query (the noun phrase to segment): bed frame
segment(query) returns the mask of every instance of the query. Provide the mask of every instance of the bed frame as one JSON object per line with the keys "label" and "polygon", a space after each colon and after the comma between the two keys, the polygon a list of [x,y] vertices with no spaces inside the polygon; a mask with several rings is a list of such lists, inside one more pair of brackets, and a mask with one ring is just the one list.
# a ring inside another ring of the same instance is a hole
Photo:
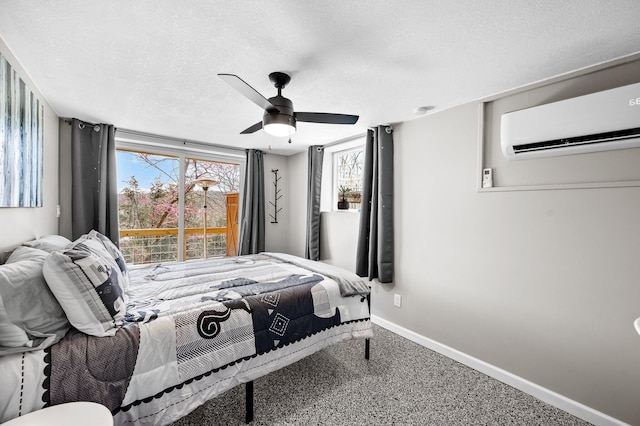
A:
{"label": "bed frame", "polygon": [[[245,383],[245,408],[246,406],[245,423],[247,424],[251,423],[254,419],[254,380]],[[366,361],[370,359],[370,338],[365,338],[365,353],[364,357]],[[370,312],[371,312],[371,305],[370,294],[366,296],[367,300],[367,304]]]}

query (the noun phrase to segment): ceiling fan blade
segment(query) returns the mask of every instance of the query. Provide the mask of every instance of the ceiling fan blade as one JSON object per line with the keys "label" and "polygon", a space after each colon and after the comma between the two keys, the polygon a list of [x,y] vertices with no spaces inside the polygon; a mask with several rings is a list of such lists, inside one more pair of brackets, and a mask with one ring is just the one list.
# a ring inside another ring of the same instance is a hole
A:
{"label": "ceiling fan blade", "polygon": [[359,116],[355,115],[341,114],[325,113],[311,112],[296,112],[295,115],[297,121],[318,123],[337,124],[354,124],[359,120]]}
{"label": "ceiling fan blade", "polygon": [[252,87],[238,76],[233,74],[218,74],[218,76],[224,80],[228,84],[247,98],[265,110],[274,111],[278,111],[278,108]]}
{"label": "ceiling fan blade", "polygon": [[259,122],[242,131],[240,134],[250,134],[262,129],[263,125],[262,121]]}

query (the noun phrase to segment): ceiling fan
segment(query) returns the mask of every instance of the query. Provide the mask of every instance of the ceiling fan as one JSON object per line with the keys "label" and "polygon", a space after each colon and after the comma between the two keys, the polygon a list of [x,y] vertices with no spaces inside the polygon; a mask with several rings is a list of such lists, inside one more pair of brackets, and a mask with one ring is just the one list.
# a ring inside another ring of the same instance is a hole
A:
{"label": "ceiling fan", "polygon": [[291,78],[288,74],[281,72],[271,72],[268,77],[277,89],[277,96],[267,99],[242,79],[234,74],[217,74],[228,84],[257,105],[264,109],[263,120],[242,131],[241,134],[248,134],[253,133],[263,128],[268,133],[274,136],[291,136],[296,130],[297,121],[304,122],[335,124],[355,124],[360,116],[354,115],[313,112],[295,112],[291,101],[280,94],[283,88],[290,82]]}

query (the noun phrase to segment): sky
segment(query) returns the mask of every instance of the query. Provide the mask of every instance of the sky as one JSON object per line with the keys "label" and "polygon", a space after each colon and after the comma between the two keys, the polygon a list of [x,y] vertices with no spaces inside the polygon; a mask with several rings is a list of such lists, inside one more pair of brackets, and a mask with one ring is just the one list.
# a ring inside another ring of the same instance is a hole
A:
{"label": "sky", "polygon": [[[136,154],[124,151],[117,151],[116,158],[117,167],[118,193],[127,186],[127,182],[133,174],[138,181],[140,189],[145,190],[150,189],[155,177],[160,176],[163,182],[167,183],[171,180],[157,169],[149,165],[138,158]],[[162,163],[167,173],[171,173],[171,162],[177,167],[178,159],[171,159],[174,161],[166,161]]]}
{"label": "sky", "polygon": [[[163,183],[167,184],[176,180],[174,169],[178,170],[178,158],[162,156],[163,155],[149,155],[151,160],[158,160],[162,159],[164,161],[157,163],[157,168],[150,165],[139,157],[138,153],[116,150],[117,176],[117,184],[119,193],[127,186],[127,182],[131,176],[136,176],[140,190],[147,191],[150,189],[156,177],[160,177]],[[200,191],[201,187],[195,187],[193,191]],[[215,187],[211,191],[219,191],[219,188]],[[174,175],[174,179],[170,178]]]}

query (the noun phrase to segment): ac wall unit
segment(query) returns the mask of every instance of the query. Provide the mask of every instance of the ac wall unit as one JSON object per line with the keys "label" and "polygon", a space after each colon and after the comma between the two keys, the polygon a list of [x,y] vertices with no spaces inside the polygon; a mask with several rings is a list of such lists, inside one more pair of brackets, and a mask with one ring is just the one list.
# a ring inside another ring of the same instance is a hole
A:
{"label": "ac wall unit", "polygon": [[640,147],[640,83],[618,88],[503,114],[501,118],[501,144],[503,153],[508,160],[548,157],[629,148]]}

